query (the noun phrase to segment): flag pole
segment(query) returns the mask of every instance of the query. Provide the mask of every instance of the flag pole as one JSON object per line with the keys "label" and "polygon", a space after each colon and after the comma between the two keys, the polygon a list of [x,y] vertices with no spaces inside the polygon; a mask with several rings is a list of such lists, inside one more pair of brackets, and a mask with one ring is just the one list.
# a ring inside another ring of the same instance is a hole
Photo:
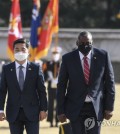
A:
{"label": "flag pole", "polygon": [[56,33],[55,36],[55,42],[54,40],[55,44],[55,47],[59,46],[58,45],[59,40],[58,35],[58,33]]}

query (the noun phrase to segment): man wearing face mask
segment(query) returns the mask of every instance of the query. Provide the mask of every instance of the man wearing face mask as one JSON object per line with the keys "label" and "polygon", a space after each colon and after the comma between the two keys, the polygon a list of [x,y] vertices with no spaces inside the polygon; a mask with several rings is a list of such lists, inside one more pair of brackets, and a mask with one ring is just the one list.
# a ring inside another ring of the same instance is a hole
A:
{"label": "man wearing face mask", "polygon": [[55,118],[55,122],[56,122],[55,126],[57,127],[58,122],[57,115],[54,117],[54,108],[56,111],[56,107],[55,109],[54,106],[56,102],[56,93],[57,83],[58,75],[60,64],[60,58],[61,48],[57,46],[55,47],[53,47],[52,50],[52,58],[50,62],[49,60],[46,64],[46,69],[44,71],[45,77],[46,75],[46,80],[48,83],[48,116],[47,121],[50,122],[50,127],[53,127],[53,122],[54,118]]}
{"label": "man wearing face mask", "polygon": [[112,117],[113,113],[114,105],[115,94],[115,90],[114,75],[113,70],[110,59],[108,54],[105,50],[99,49],[93,47],[92,42],[93,42],[91,33],[87,31],[84,31],[79,34],[76,44],[78,47],[78,49],[69,53],[64,55],[62,58],[62,62],[61,66],[58,80],[57,93],[57,102],[58,114],[58,118],[60,122],[65,122],[67,118],[70,119],[71,124],[73,132],[73,134],[100,134],[100,126],[101,122],[104,119],[108,120]]}
{"label": "man wearing face mask", "polygon": [[[45,92],[44,80],[42,72],[39,65],[33,63],[28,61],[27,59],[29,54],[29,41],[23,38],[21,38],[14,41],[13,46],[15,61],[9,64],[3,66],[3,67],[0,86],[0,121],[2,121],[6,119],[9,123],[10,133],[13,134],[23,134],[24,127],[26,130],[27,134],[39,134],[39,121],[41,121],[46,118],[47,114],[46,113],[47,107],[46,90]],[[6,118],[4,112],[4,108],[6,96],[7,93]]]}

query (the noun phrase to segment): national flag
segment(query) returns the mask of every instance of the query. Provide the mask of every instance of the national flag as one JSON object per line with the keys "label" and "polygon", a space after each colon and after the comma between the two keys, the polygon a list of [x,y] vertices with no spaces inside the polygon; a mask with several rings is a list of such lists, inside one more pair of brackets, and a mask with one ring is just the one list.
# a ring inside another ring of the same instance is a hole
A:
{"label": "national flag", "polygon": [[21,20],[20,9],[19,0],[12,0],[12,5],[11,9],[10,18],[8,32],[8,53],[10,60],[14,61],[12,60],[14,60],[13,47],[13,43],[16,39],[21,38],[22,38],[22,25]]}
{"label": "national flag", "polygon": [[36,59],[42,58],[42,57],[46,56],[50,47],[52,39],[52,35],[55,33],[58,33],[59,28],[58,21],[58,5],[59,3],[58,2],[60,1],[56,0],[50,0],[48,4],[47,8],[43,17],[42,22],[41,30],[38,41],[38,45],[36,53]]}
{"label": "national flag", "polygon": [[40,35],[41,25],[41,17],[39,11],[40,13],[40,0],[33,0],[34,5],[33,6],[32,15],[31,28],[30,43],[31,41],[30,56],[30,61],[34,61],[36,56],[36,52],[38,44],[38,36]]}

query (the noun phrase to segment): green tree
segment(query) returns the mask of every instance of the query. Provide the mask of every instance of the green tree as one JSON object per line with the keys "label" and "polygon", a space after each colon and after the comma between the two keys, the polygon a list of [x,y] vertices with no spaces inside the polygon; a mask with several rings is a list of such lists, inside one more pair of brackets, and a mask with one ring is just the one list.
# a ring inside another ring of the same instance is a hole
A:
{"label": "green tree", "polygon": [[[120,0],[59,0],[59,24],[61,28],[119,28],[120,26]],[[33,5],[33,0],[20,0],[21,13],[22,23],[23,27],[30,27],[31,23],[31,16]],[[8,26],[9,22],[10,11],[11,7],[11,1],[9,0],[0,0],[0,22],[1,22],[1,18],[6,23],[0,23],[0,27],[1,26]],[[44,13],[46,8],[49,1],[50,0],[41,0],[41,15],[43,16]]]}

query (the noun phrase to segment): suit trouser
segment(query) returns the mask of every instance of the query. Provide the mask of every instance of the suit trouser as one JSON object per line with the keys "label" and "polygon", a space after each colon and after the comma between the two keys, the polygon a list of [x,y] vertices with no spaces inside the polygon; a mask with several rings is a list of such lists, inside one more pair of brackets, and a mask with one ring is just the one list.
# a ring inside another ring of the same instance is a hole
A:
{"label": "suit trouser", "polygon": [[98,123],[94,109],[92,102],[88,103],[84,103],[83,107],[77,120],[73,121],[71,121],[72,131],[73,129],[73,134],[100,134],[100,127],[101,129],[100,123]]}
{"label": "suit trouser", "polygon": [[57,113],[56,108],[55,108],[54,108],[54,104],[56,101],[56,90],[58,89],[48,88],[48,116],[47,121],[50,121],[48,122],[53,123],[54,115],[54,109],[55,109],[55,120],[56,124],[58,121],[57,117]]}
{"label": "suit trouser", "polygon": [[11,134],[23,134],[24,128],[26,129],[27,134],[39,134],[39,121],[33,122],[28,120],[26,116],[25,115],[23,108],[20,108],[20,110],[17,118],[15,122],[11,123],[9,121],[9,125]]}

